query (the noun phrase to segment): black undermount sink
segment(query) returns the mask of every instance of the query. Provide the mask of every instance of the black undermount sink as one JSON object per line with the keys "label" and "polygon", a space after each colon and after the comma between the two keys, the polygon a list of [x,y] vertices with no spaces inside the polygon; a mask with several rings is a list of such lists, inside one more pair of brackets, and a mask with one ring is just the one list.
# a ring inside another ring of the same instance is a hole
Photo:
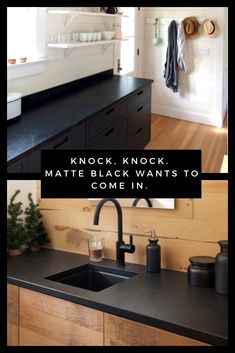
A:
{"label": "black undermount sink", "polygon": [[137,273],[131,272],[125,270],[109,268],[102,266],[90,264],[85,265],[81,266],[62,272],[53,275],[45,278],[46,279],[85,289],[97,292],[105,289],[118,283],[128,279],[138,274]]}

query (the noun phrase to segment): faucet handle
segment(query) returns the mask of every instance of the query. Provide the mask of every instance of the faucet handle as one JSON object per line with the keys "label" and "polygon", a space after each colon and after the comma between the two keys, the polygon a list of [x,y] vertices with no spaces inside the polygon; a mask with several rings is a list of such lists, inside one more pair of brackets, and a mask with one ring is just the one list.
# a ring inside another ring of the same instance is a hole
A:
{"label": "faucet handle", "polygon": [[133,245],[133,235],[130,235],[129,237],[130,241],[130,245]]}

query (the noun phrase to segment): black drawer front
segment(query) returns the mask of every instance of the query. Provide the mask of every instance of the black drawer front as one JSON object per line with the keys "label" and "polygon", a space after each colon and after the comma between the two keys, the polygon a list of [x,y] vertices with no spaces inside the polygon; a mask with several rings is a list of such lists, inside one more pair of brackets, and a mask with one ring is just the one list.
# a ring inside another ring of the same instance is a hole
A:
{"label": "black drawer front", "polygon": [[42,149],[60,149],[64,150],[71,149],[84,149],[85,147],[86,141],[85,124],[83,123],[78,126],[74,127],[51,142],[42,147]]}
{"label": "black drawer front", "polygon": [[127,121],[126,119],[106,130],[95,142],[89,144],[89,149],[126,149],[127,143]]}
{"label": "black drawer front", "polygon": [[114,124],[120,120],[127,112],[127,102],[126,100],[120,104],[115,104],[108,108],[106,110],[92,118],[88,121],[88,140],[90,141],[92,140],[99,135],[103,133],[106,129]]}
{"label": "black drawer front", "polygon": [[24,168],[26,161],[26,159],[24,158],[20,160],[12,163],[8,164],[7,169],[7,173],[22,173],[24,172]]}
{"label": "black drawer front", "polygon": [[147,100],[151,98],[151,85],[144,87],[139,90],[133,95],[129,98],[128,107],[128,112],[132,111],[134,109],[138,106],[143,103]]}
{"label": "black drawer front", "polygon": [[78,126],[71,129],[64,134],[50,142],[45,144],[36,150],[30,153],[26,157],[19,161],[9,165],[7,169],[8,173],[41,173],[41,150],[54,149],[54,150],[59,149],[63,150],[72,149],[86,149],[86,137],[85,124],[83,123]]}
{"label": "black drawer front", "polygon": [[151,101],[149,101],[143,105],[140,105],[128,118],[128,149],[143,149],[146,145],[146,144],[150,142],[151,136]]}

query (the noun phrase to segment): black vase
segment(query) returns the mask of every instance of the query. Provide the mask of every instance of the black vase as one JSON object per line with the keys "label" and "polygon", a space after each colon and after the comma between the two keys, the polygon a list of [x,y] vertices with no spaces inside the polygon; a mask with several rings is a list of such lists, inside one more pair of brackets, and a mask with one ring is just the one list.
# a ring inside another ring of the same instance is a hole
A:
{"label": "black vase", "polygon": [[225,241],[220,241],[218,242],[221,248],[221,252],[217,254],[216,258],[215,271],[215,288],[216,292],[222,295],[228,295],[228,241],[224,240]]}
{"label": "black vase", "polygon": [[148,272],[160,272],[161,270],[161,249],[159,244],[158,243],[158,239],[157,239],[153,237],[149,239],[149,243],[146,248],[147,267],[148,268],[146,268]]}

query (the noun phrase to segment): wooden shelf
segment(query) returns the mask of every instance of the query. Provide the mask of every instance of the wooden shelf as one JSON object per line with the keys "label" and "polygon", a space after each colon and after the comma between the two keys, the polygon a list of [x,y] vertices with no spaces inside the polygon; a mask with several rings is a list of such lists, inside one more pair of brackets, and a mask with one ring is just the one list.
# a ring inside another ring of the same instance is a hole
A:
{"label": "wooden shelf", "polygon": [[88,46],[100,45],[104,45],[114,43],[120,42],[122,40],[120,39],[114,39],[110,40],[93,41],[89,42],[77,42],[59,43],[47,43],[47,46],[50,47],[64,49],[69,49],[81,47]]}
{"label": "wooden shelf", "polygon": [[61,10],[57,9],[59,10],[48,10],[48,13],[51,14],[63,15],[74,16],[87,16],[110,17],[128,17],[128,16],[120,14],[110,14],[99,12],[90,12],[71,10]]}

